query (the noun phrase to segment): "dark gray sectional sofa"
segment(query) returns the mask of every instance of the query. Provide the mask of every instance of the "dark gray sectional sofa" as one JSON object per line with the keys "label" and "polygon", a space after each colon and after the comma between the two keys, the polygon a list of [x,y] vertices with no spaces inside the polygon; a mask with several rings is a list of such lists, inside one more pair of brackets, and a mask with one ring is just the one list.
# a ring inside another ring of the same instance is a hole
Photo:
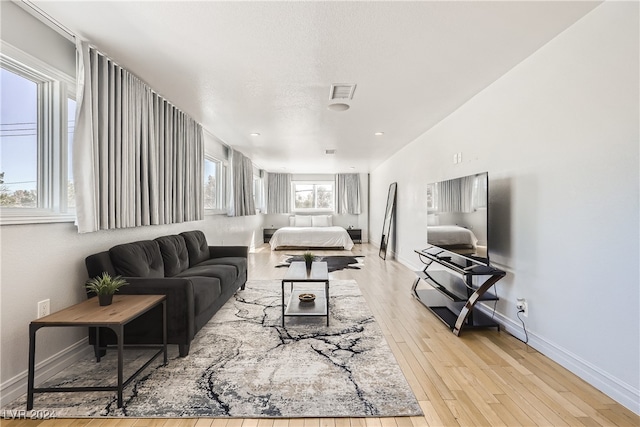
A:
{"label": "dark gray sectional sofa", "polygon": [[[188,355],[190,344],[195,335],[238,289],[244,289],[247,278],[247,266],[248,246],[208,246],[203,232],[195,230],[175,235],[163,236],[153,240],[134,242],[115,246],[107,251],[91,255],[85,261],[89,277],[95,277],[105,272],[123,277],[129,284],[119,289],[119,294],[162,294],[167,296],[167,338],[169,344],[178,344],[181,357]],[[157,307],[125,326],[125,344],[162,344],[161,325],[162,307]],[[116,343],[115,334],[107,328],[100,328],[100,348],[96,348],[95,329],[90,330],[89,339],[97,355],[105,350],[102,346]]]}

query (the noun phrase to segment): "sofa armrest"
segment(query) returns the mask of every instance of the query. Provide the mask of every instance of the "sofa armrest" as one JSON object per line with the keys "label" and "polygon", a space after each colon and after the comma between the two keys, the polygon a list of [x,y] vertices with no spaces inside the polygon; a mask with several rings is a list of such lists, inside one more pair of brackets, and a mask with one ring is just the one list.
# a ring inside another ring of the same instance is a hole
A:
{"label": "sofa armrest", "polygon": [[188,344],[195,335],[195,325],[194,320],[195,314],[194,291],[193,285],[190,279],[186,278],[156,278],[122,277],[127,281],[128,285],[124,286],[119,289],[119,294],[140,295],[166,295],[167,306],[167,332],[169,337],[179,335],[182,331],[186,331],[188,340],[182,344]]}
{"label": "sofa armrest", "polygon": [[233,257],[241,257],[248,258],[248,246],[209,246],[210,258]]}

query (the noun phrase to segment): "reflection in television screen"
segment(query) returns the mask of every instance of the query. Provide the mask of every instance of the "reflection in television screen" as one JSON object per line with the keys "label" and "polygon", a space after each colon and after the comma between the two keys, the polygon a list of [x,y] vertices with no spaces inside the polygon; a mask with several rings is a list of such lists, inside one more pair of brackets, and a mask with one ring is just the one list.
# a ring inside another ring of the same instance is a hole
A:
{"label": "reflection in television screen", "polygon": [[477,261],[489,265],[488,224],[488,172],[427,184],[427,243],[445,250]]}

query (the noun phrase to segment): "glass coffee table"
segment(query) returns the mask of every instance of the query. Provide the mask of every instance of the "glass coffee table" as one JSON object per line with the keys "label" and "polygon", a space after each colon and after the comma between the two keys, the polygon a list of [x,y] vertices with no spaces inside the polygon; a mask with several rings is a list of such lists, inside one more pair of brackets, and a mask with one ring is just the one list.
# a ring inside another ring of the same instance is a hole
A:
{"label": "glass coffee table", "polygon": [[[310,270],[307,270],[305,262],[292,262],[289,267],[282,281],[282,325],[284,328],[285,322],[285,317],[302,317],[311,316],[326,317],[326,324],[329,325],[329,280],[327,262],[313,262]],[[314,294],[316,298],[312,301],[301,301],[299,297],[302,294],[308,294],[310,293]],[[285,283],[290,283],[288,301],[285,305]],[[324,283],[324,287],[320,288],[317,286],[309,286],[308,283]]]}

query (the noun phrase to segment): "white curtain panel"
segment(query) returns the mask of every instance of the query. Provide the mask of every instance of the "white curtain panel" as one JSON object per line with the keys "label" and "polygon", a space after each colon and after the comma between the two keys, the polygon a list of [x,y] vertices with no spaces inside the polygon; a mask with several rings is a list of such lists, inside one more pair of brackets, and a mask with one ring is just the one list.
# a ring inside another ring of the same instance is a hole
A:
{"label": "white curtain panel", "polygon": [[73,165],[78,232],[82,233],[103,230],[199,220],[203,218],[202,189],[203,157],[203,139],[201,126],[155,93],[143,82],[79,39],[76,44],[78,54],[76,126],[73,143]]}
{"label": "white curtain panel", "polygon": [[361,206],[360,181],[359,174],[355,173],[353,174],[338,174],[336,178],[337,184],[337,202],[336,211],[340,214],[361,214]]}
{"label": "white curtain panel", "polygon": [[231,149],[231,178],[230,195],[228,216],[244,216],[256,214],[253,190],[253,164],[251,160],[238,151]]}
{"label": "white curtain panel", "polygon": [[291,174],[285,173],[269,173],[268,175],[267,208],[267,213],[271,214],[280,213],[287,213],[291,212]]}

